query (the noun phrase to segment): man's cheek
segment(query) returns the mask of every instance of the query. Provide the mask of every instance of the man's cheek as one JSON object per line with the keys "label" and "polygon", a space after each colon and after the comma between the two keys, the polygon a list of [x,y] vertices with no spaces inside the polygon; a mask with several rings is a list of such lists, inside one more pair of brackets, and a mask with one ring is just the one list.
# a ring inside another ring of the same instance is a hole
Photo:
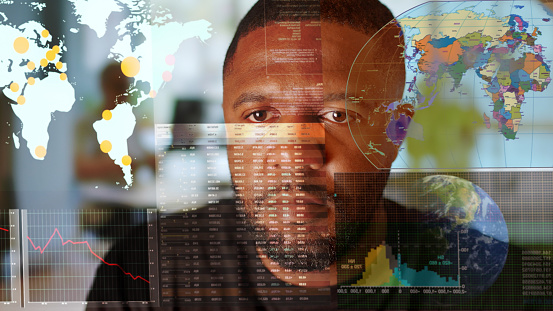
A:
{"label": "man's cheek", "polygon": [[326,160],[325,167],[327,183],[327,187],[331,192],[334,187],[334,174],[342,172],[368,172],[376,170],[375,166],[370,163],[359,149],[353,140],[350,133],[341,139],[328,135],[327,134],[325,147],[326,149]]}

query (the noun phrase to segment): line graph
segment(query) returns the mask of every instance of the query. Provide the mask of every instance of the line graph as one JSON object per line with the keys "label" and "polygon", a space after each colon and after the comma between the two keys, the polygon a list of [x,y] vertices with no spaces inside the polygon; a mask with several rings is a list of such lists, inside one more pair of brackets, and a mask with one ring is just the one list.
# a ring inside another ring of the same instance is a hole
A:
{"label": "line graph", "polygon": [[106,262],[105,260],[93,251],[88,241],[75,242],[71,240],[64,240],[59,231],[58,228],[55,228],[53,233],[50,237],[47,243],[43,247],[39,246],[36,246],[30,237],[27,237],[32,246],[35,250],[39,250],[42,255],[56,234],[57,233],[61,241],[63,246],[69,243],[74,244],[72,245],[84,244],[87,246],[91,254],[98,258],[101,262],[109,266],[115,266],[119,268],[124,274],[129,276],[135,280],[139,279],[144,281],[150,283],[148,280],[139,275],[135,276],[131,273],[124,270],[119,264]]}
{"label": "line graph", "polygon": [[[148,236],[135,234],[136,230],[143,231],[148,227],[148,211],[119,208],[99,208],[80,210],[57,210],[41,209],[21,211],[22,238],[26,241],[22,243],[23,249],[24,298],[26,303],[76,303],[100,301],[90,296],[91,288],[99,288],[107,293],[112,293],[123,284],[132,290],[134,296],[128,300],[140,302],[151,301],[152,274],[149,265]],[[107,271],[107,277],[95,278],[97,271]],[[126,246],[124,250],[113,249],[121,240]]]}
{"label": "line graph", "polygon": [[4,231],[9,232],[9,229],[4,228],[0,228],[0,230]]}

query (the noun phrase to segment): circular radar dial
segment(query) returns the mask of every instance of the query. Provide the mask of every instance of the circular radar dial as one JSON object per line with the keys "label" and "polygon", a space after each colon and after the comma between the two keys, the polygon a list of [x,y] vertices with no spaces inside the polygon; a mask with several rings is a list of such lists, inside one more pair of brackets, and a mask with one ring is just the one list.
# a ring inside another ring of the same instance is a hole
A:
{"label": "circular radar dial", "polygon": [[348,79],[346,97],[346,109],[348,116],[348,123],[351,134],[359,149],[370,162],[378,169],[389,169],[396,157],[399,149],[407,134],[407,128],[414,113],[414,105],[402,101],[405,84],[404,40],[401,29],[397,22],[393,20],[377,32],[362,48],[352,65]]}

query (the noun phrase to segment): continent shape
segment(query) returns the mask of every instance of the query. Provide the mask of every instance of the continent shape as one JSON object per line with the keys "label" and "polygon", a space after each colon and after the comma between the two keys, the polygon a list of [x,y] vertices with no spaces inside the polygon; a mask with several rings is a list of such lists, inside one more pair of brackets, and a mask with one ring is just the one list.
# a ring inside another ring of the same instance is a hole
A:
{"label": "continent shape", "polygon": [[[36,82],[32,87],[26,88],[25,93],[26,102],[22,105],[11,105],[15,114],[21,121],[23,125],[22,136],[27,142],[27,146],[31,152],[32,157],[41,161],[44,157],[37,156],[37,148],[42,147],[46,149],[49,139],[48,128],[52,119],[52,114],[57,111],[62,112],[69,112],[72,108],[75,101],[75,92],[71,84],[66,80],[60,79],[61,73],[50,72],[47,78]],[[45,96],[45,94],[51,94],[54,92],[57,96]]]}
{"label": "continent shape", "polygon": [[490,17],[483,14],[478,14],[469,10],[460,10],[453,13],[446,13],[439,15],[426,15],[415,17],[408,17],[398,20],[402,25],[421,30],[419,34],[414,35],[412,41],[419,41],[429,34],[434,38],[442,38],[449,37],[460,38],[477,31],[480,32],[482,37],[491,37],[493,41],[498,40],[505,32],[509,30],[509,25],[506,24],[508,17],[500,18]]}
{"label": "continent shape", "polygon": [[[145,23],[141,23],[135,26],[134,32],[128,31],[127,24],[132,23],[133,19],[130,17],[117,26],[119,37],[118,41],[112,46],[110,57],[121,63],[126,57],[133,57],[139,60],[140,64],[140,70],[134,77],[135,81],[134,86],[139,82],[146,82],[150,85],[150,89],[157,93],[162,87],[164,82],[163,73],[168,72],[172,73],[174,66],[166,63],[166,56],[175,54],[183,41],[196,37],[203,41],[208,40],[211,36],[210,29],[211,23],[205,20],[192,21],[187,23],[171,22],[161,25],[152,25]],[[144,41],[139,45],[135,47],[132,43],[132,36],[138,33],[144,35]],[[143,101],[151,97],[149,92],[140,92],[136,105],[138,106]],[[154,54],[154,50],[163,52]]]}
{"label": "continent shape", "polygon": [[[89,27],[101,39],[107,32],[107,21],[113,13],[125,11],[131,13],[115,29],[119,39],[111,48],[109,57],[121,63],[127,58],[131,58],[133,83],[127,88],[130,93],[137,92],[137,102],[125,103],[113,109],[113,117],[110,121],[100,120],[93,125],[100,143],[110,139],[109,156],[122,168],[127,187],[132,184],[131,165],[132,159],[128,153],[127,139],[133,132],[137,122],[132,110],[139,106],[143,101],[154,97],[172,77],[175,61],[174,55],[184,40],[196,37],[203,42],[211,37],[211,23],[205,20],[198,20],[185,23],[173,21],[171,14],[164,13],[155,15],[157,7],[148,1],[140,0],[68,0],[78,24]],[[22,126],[21,135],[14,133],[14,145],[19,148],[19,137],[24,138],[32,156],[36,159],[42,159],[46,156],[49,137],[48,130],[53,113],[70,111],[75,101],[75,92],[67,76],[67,65],[61,62],[62,54],[67,51],[63,40],[58,40],[57,46],[52,44],[53,36],[37,21],[30,21],[18,26],[0,24],[0,40],[6,43],[6,48],[0,50],[0,89],[11,102],[14,113],[21,120]],[[30,3],[33,8],[42,11],[47,4]],[[72,28],[71,33],[78,33],[78,29]]]}
{"label": "continent shape", "polygon": [[[74,89],[67,79],[65,72],[68,68],[60,62],[61,54],[65,49],[62,40],[56,48],[49,49],[48,46],[51,41],[52,37],[41,24],[35,21],[29,21],[16,28],[6,25],[0,25],[0,41],[9,43],[6,48],[0,50],[0,86],[3,86],[3,92],[6,97],[14,102],[11,106],[15,114],[20,120],[22,124],[22,136],[27,142],[30,153],[34,159],[41,160],[46,156],[47,147],[49,139],[48,129],[54,112],[66,112],[70,111],[75,101],[75,93]],[[56,64],[57,72],[44,69],[50,64]],[[24,49],[17,45],[22,42],[26,44]],[[38,72],[45,73],[46,77],[40,77]],[[56,94],[55,98],[44,94]],[[19,141],[17,141],[16,146],[19,146]]]}
{"label": "continent shape", "polygon": [[[126,188],[132,185],[131,163],[125,165],[122,161],[122,156],[128,156],[128,149],[127,140],[133,132],[136,122],[132,109],[136,108],[145,100],[155,97],[165,83],[170,81],[174,67],[174,62],[166,60],[168,56],[173,56],[183,41],[196,37],[203,42],[211,37],[211,23],[205,20],[192,21],[187,23],[173,22],[152,25],[148,22],[139,22],[139,16],[131,14],[116,27],[119,37],[118,41],[111,48],[109,57],[121,63],[126,59],[130,60],[129,64],[135,64],[131,71],[134,82],[129,87],[129,92],[139,92],[135,104],[126,103],[119,114],[127,117],[116,118],[115,114],[110,121],[103,120],[97,121],[93,127],[97,134],[99,144],[108,139],[114,147],[108,154],[123,170],[124,178],[127,183]],[[120,120],[125,123],[117,125],[121,127],[113,142],[108,136]],[[137,45],[133,45],[133,36],[138,34],[142,35],[143,41]],[[150,90],[137,89],[137,85],[146,83],[150,85]],[[136,10],[136,4],[128,3],[129,7]],[[162,51],[162,54],[154,53],[154,51]],[[138,11],[138,15],[144,15]],[[119,104],[113,111],[120,106]]]}
{"label": "continent shape", "polygon": [[[16,28],[6,25],[0,25],[0,40],[5,43],[5,47],[0,50],[0,81],[0,86],[6,86],[13,82],[23,85],[26,81],[25,73],[30,71],[27,67],[27,61],[30,60],[37,64],[45,57],[48,48],[44,47],[51,37],[45,38],[36,34],[41,32],[45,29],[42,25],[34,21],[30,21]],[[14,47],[15,40],[20,37],[25,38],[29,44],[28,48],[24,54],[17,53]],[[7,92],[5,95],[9,97]]]}
{"label": "continent shape", "polygon": [[123,158],[129,156],[127,140],[133,133],[136,123],[136,118],[133,112],[133,107],[128,103],[121,103],[111,110],[111,120],[102,119],[94,122],[93,127],[97,134],[97,139],[99,146],[105,141],[110,142],[111,148],[108,153],[109,157],[113,160],[116,165],[120,166],[124,174],[124,179],[127,184],[125,188],[132,186],[133,178],[130,164],[125,165]]}
{"label": "continent shape", "polygon": [[106,26],[109,16],[114,12],[121,12],[123,8],[120,6],[116,0],[68,0],[73,4],[74,8],[73,12],[77,19],[78,23],[89,26],[95,32],[98,38],[103,37],[107,31]]}
{"label": "continent shape", "polygon": [[[483,90],[492,98],[494,108],[494,117],[499,123],[500,132],[508,139],[515,139],[522,118],[521,105],[524,101],[524,93],[530,90],[543,92],[551,80],[549,68],[542,57],[543,45],[536,46],[537,38],[542,35],[538,27],[534,27],[531,34],[526,32],[530,24],[520,16],[512,14],[501,18],[488,17],[481,13],[471,12],[468,8],[439,15],[424,15],[416,18],[406,17],[399,20],[406,29],[406,45],[410,40],[412,47],[406,55],[410,68],[414,68],[423,75],[419,82],[426,82],[426,87],[437,88],[438,82],[446,72],[454,80],[453,90],[459,86],[467,70],[473,69],[481,79],[490,84]],[[421,90],[415,77],[412,83],[415,90]],[[492,21],[494,32],[487,31],[488,21]],[[473,27],[477,25],[483,26],[480,30]],[[419,105],[418,109],[428,108]],[[412,31],[415,27],[419,31]]]}
{"label": "continent shape", "polygon": [[422,40],[415,43],[418,50],[425,51],[419,61],[419,66],[420,70],[426,73],[434,73],[438,71],[440,65],[444,64],[447,65],[451,65],[459,60],[459,56],[463,54],[464,52],[459,41],[457,40],[453,41],[450,45],[440,48],[436,48],[431,42],[431,36],[427,35]]}
{"label": "continent shape", "polygon": [[[551,128],[543,125],[548,124],[551,107],[547,99],[551,97],[551,71],[553,56],[551,46],[551,12],[538,2],[502,3],[494,1],[450,1],[423,4],[404,13],[397,17],[404,38],[406,71],[407,77],[403,101],[413,103],[416,111],[412,124],[416,121],[424,127],[424,141],[407,138],[405,148],[401,150],[393,166],[397,168],[476,167],[551,167]],[[470,110],[472,105],[476,114],[462,124],[442,124],[444,128],[434,128],[423,121],[438,123],[437,118],[443,118],[443,112],[430,119],[426,114],[434,110],[440,111],[442,105],[449,106],[458,105]],[[459,42],[462,50],[456,62],[449,62],[457,55],[438,55],[438,50],[452,45],[455,41]],[[448,138],[439,146],[448,150],[447,154],[433,148],[434,143],[428,131],[437,131]],[[466,131],[475,128],[474,139],[467,139]],[[464,131],[455,133],[455,126],[461,127]],[[468,156],[465,161],[465,149]]]}

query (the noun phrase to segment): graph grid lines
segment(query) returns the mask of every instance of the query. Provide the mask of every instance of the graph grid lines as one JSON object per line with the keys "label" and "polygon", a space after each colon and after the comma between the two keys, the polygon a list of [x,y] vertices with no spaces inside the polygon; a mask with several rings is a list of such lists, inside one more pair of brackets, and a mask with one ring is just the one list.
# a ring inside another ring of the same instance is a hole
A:
{"label": "graph grid lines", "polygon": [[[106,283],[105,290],[110,291],[115,290],[120,279],[129,279],[132,287],[135,282],[136,291],[141,294],[138,300],[149,301],[149,281],[147,267],[148,262],[142,257],[137,257],[135,262],[121,263],[106,257],[111,247],[119,240],[132,234],[137,229],[147,226],[146,210],[99,210],[22,210],[22,235],[25,239],[23,250],[25,290],[25,298],[28,303],[81,302],[87,301],[89,292],[92,286],[97,269],[105,266],[109,269],[115,269],[114,277]],[[148,238],[143,236],[131,238],[132,250],[145,255],[148,250]]]}

